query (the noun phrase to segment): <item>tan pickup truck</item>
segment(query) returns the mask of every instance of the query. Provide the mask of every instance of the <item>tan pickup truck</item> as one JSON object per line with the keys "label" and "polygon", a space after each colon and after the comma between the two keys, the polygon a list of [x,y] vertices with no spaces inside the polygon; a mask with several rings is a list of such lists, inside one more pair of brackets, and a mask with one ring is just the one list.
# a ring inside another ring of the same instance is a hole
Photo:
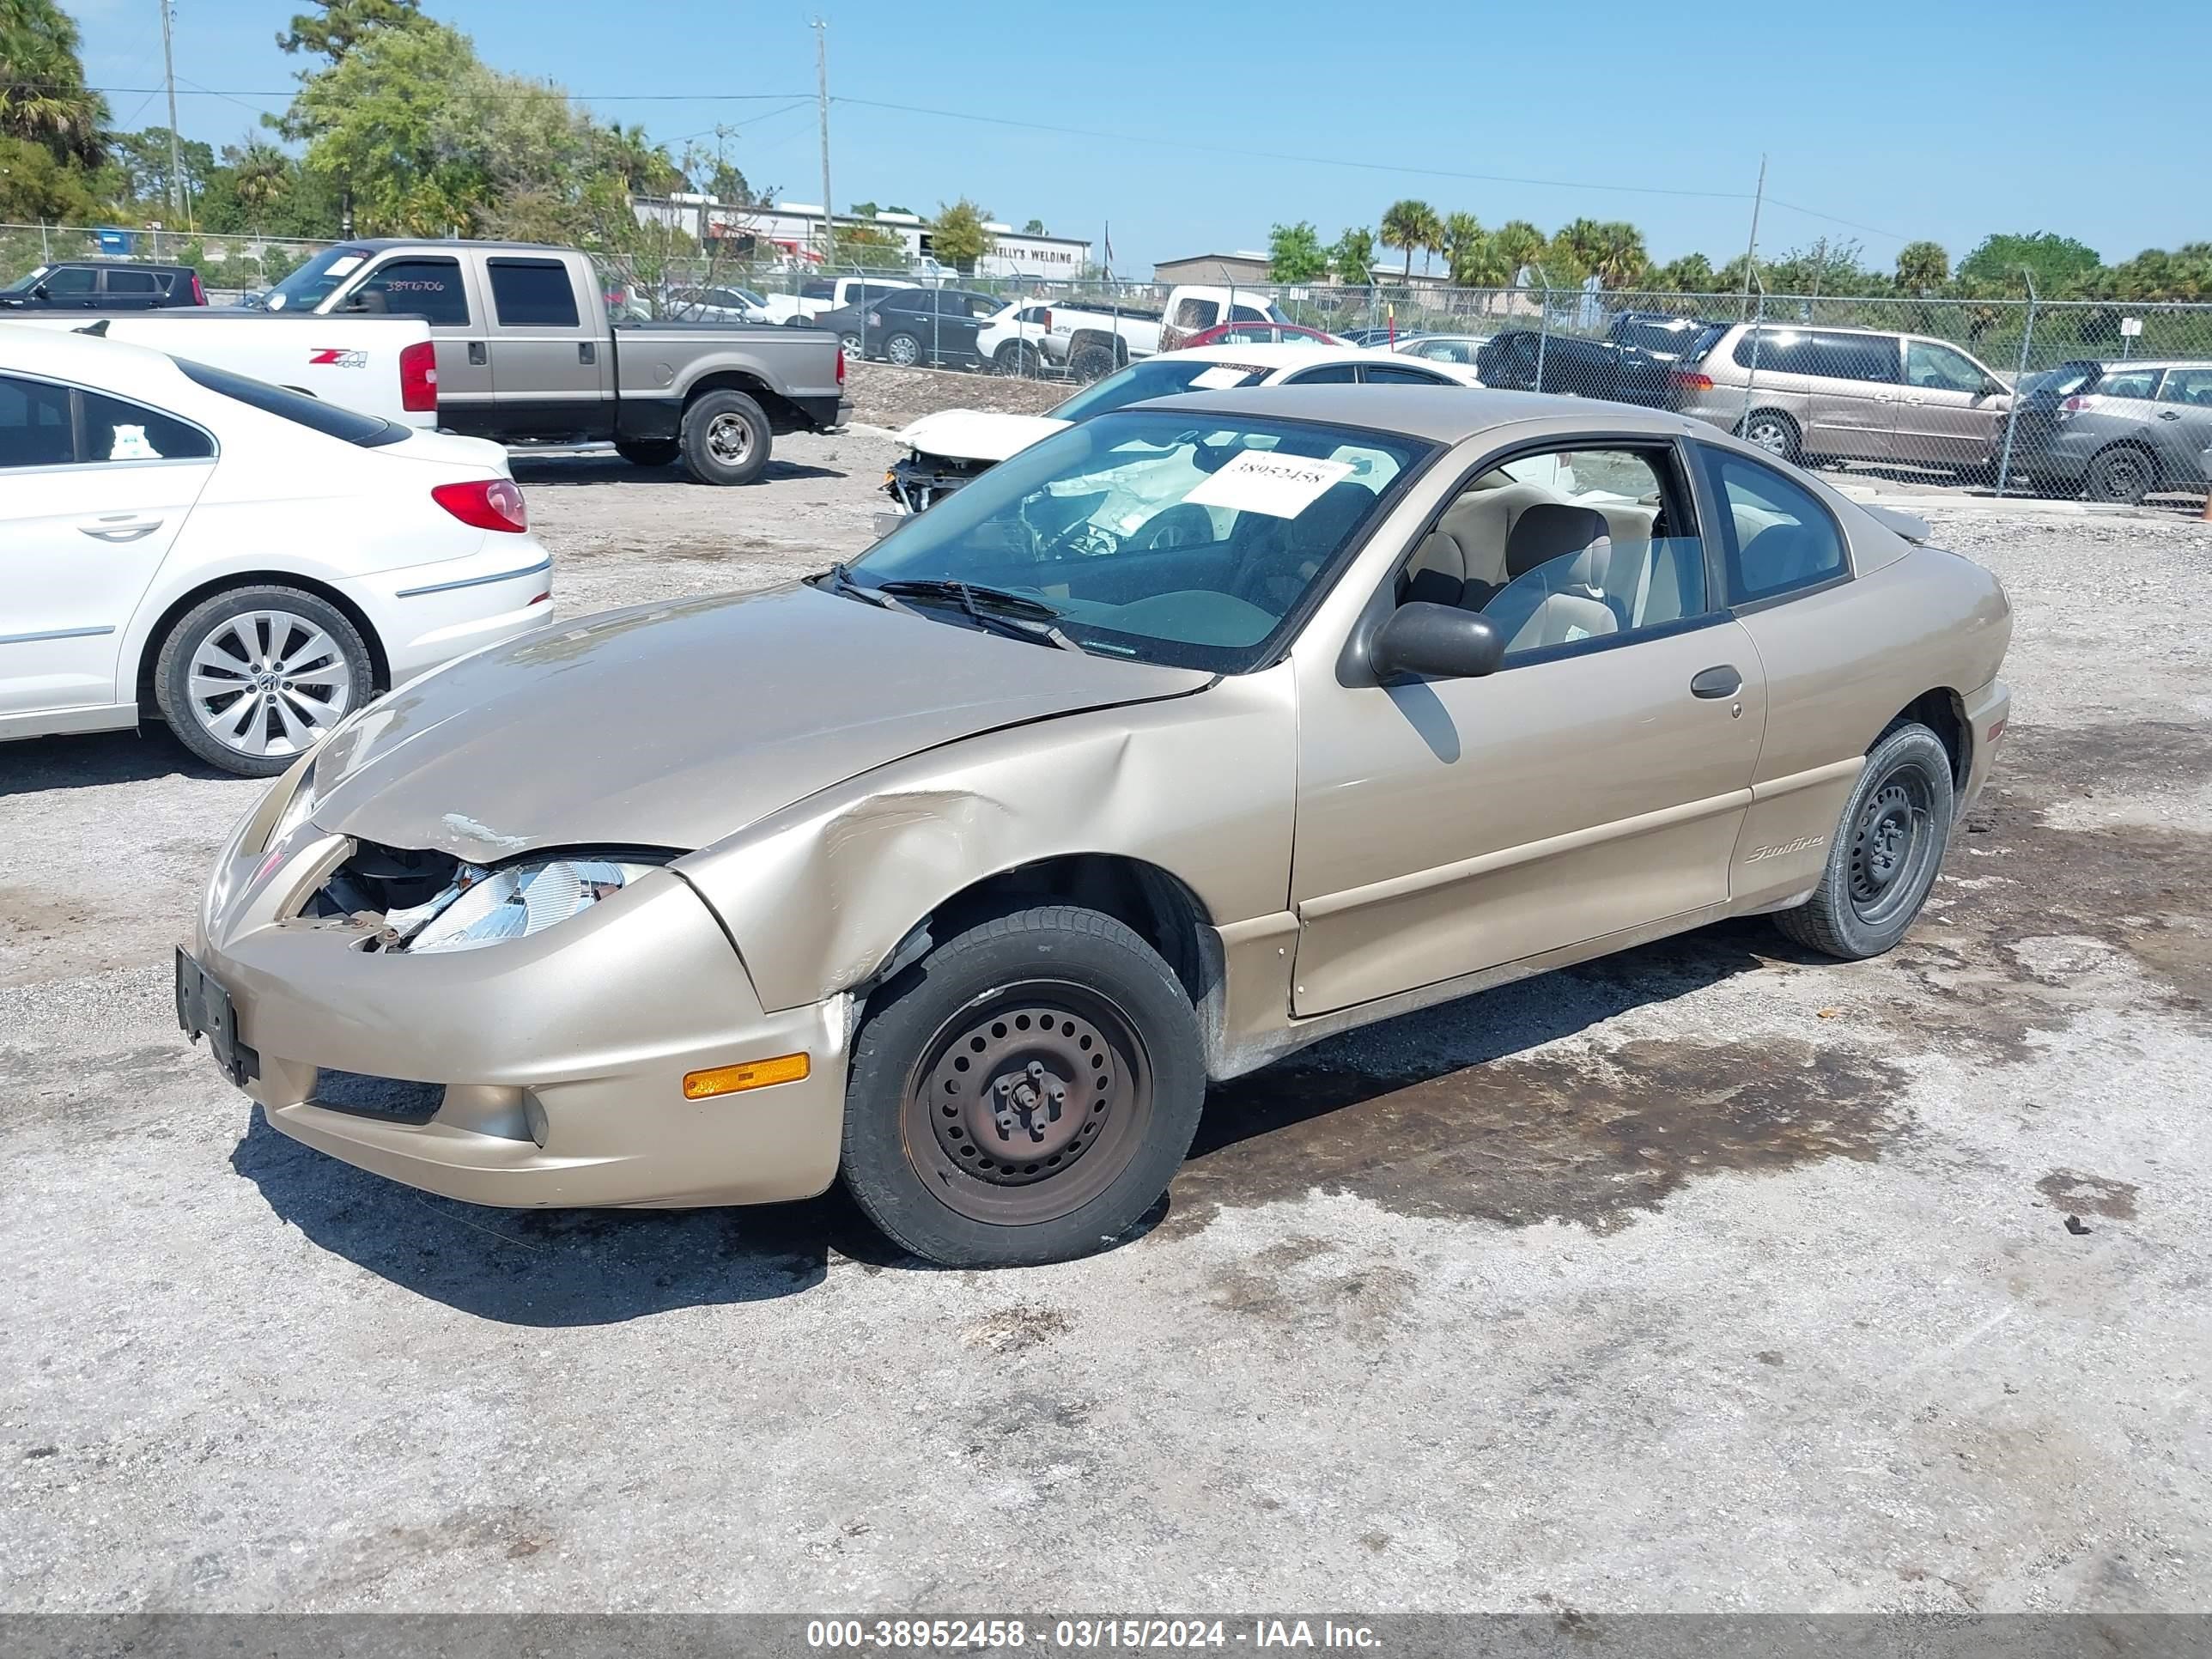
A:
{"label": "tan pickup truck", "polygon": [[508,443],[612,441],[620,454],[641,465],[664,465],[680,459],[693,479],[714,485],[750,483],[766,468],[775,434],[830,429],[843,421],[843,356],[836,336],[820,330],[751,325],[613,321],[604,281],[589,257],[573,249],[495,242],[376,240],[344,243],[324,252],[271,289],[263,302],[272,312],[417,314],[428,324],[436,350],[438,417],[441,428]]}

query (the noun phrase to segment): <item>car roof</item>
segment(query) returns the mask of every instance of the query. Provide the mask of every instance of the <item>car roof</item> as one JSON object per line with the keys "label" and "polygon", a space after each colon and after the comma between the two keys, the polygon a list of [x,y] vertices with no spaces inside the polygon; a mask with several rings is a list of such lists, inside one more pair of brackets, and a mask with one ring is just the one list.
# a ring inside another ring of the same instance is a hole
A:
{"label": "car roof", "polygon": [[137,260],[73,257],[57,258],[42,262],[43,269],[64,268],[126,269],[174,272],[188,270],[191,267],[168,263]]}
{"label": "car roof", "polygon": [[465,247],[495,252],[523,252],[564,255],[575,250],[557,245],[514,240],[397,237],[348,239],[332,245],[336,247],[356,248],[378,252],[401,247],[416,247],[451,249]]}
{"label": "car roof", "polygon": [[1406,434],[1452,445],[1492,428],[1538,420],[1577,417],[1591,432],[1673,436],[1693,432],[1717,433],[1681,416],[1601,400],[1466,386],[1340,385],[1284,386],[1183,394],[1174,399],[1174,407],[1259,417],[1291,418]]}

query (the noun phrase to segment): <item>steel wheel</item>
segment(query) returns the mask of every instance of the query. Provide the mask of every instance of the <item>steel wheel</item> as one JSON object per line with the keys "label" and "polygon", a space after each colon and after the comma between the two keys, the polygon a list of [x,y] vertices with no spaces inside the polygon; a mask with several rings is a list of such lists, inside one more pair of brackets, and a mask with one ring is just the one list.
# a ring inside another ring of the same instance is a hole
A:
{"label": "steel wheel", "polygon": [[1868,799],[1858,819],[1848,854],[1849,896],[1857,919],[1872,927],[1883,927],[1903,908],[1917,906],[1931,863],[1942,851],[1933,832],[1934,803],[1925,779],[1914,770],[1900,769],[1885,781]]}
{"label": "steel wheel", "polygon": [[266,608],[225,618],[202,637],[191,653],[187,686],[190,710],[204,731],[225,748],[243,756],[261,758],[297,756],[324,737],[354,706],[356,695],[354,672],[339,642],[314,622],[289,611]]}
{"label": "steel wheel", "polygon": [[736,412],[717,415],[708,427],[705,441],[708,451],[714,463],[732,467],[743,466],[750,457],[753,443],[751,425]]}
{"label": "steel wheel", "polygon": [[2151,459],[2138,449],[2124,447],[2111,449],[2095,458],[2091,465],[2088,480],[2090,496],[2096,501],[2134,505],[2140,502],[2153,489],[2157,479]]}
{"label": "steel wheel", "polygon": [[1152,1114],[1152,1073],[1147,1052],[1129,1016],[1116,1002],[1088,988],[1061,982],[1032,981],[988,993],[942,1025],[909,1077],[900,1115],[908,1155],[942,1202],[963,1217],[1003,1226],[1051,1222],[1088,1203],[1121,1175],[1144,1141]]}

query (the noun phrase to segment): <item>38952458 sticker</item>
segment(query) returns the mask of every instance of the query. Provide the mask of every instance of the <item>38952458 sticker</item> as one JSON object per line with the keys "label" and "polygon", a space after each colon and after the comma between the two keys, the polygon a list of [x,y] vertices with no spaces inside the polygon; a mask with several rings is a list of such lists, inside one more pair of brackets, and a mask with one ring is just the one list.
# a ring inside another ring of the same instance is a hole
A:
{"label": "38952458 sticker", "polygon": [[1184,498],[1188,502],[1294,520],[1332,486],[1346,479],[1355,470],[1352,463],[1245,450],[1232,458]]}

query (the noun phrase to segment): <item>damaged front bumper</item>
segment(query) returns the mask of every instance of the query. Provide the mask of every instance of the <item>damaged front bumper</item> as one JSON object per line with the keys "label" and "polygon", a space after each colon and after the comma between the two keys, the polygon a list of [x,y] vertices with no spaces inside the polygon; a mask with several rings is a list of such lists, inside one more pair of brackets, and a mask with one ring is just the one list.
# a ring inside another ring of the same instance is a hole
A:
{"label": "damaged front bumper", "polygon": [[[304,823],[272,849],[259,847],[275,816],[265,804],[234,835],[217,861],[189,957],[179,963],[179,1016],[188,1030],[207,1030],[227,1073],[264,1107],[273,1127],[319,1151],[414,1187],[471,1202],[508,1206],[678,1206],[776,1201],[812,1196],[830,1185],[838,1164],[850,1012],[847,997],[772,1012],[763,1009],[743,964],[708,906],[679,875],[659,870],[546,931],[477,950],[417,956],[389,948],[381,917],[305,914],[357,847]],[[803,1054],[805,1075],[765,1086],[688,1099],[687,1077]]]}
{"label": "damaged front bumper", "polygon": [[893,504],[892,512],[877,514],[878,533],[884,533],[887,520],[890,527],[937,503],[989,469],[995,463],[977,459],[963,459],[911,452],[893,464],[885,474],[883,489]]}

